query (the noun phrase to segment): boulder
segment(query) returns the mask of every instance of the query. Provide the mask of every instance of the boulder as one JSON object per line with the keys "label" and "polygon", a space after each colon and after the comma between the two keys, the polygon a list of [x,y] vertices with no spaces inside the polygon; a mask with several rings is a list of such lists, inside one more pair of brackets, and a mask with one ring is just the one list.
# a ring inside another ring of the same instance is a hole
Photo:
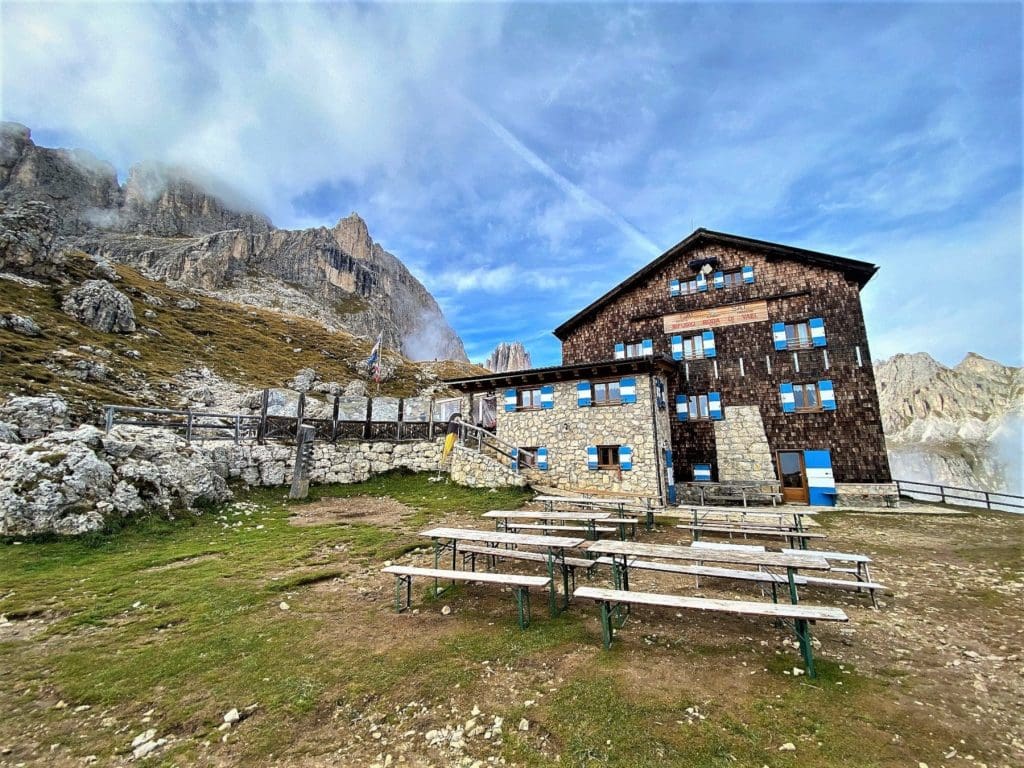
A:
{"label": "boulder", "polygon": [[42,335],[42,330],[36,322],[31,317],[12,313],[0,315],[0,329],[8,330],[14,333],[30,337],[37,337]]}
{"label": "boulder", "polygon": [[317,379],[316,372],[311,368],[304,368],[299,371],[293,379],[289,382],[290,388],[298,392],[303,393],[309,392],[312,388],[314,383]]}
{"label": "boulder", "polygon": [[78,534],[98,530],[118,519],[151,511],[170,513],[202,503],[216,503],[232,496],[211,458],[169,431],[119,426],[106,435],[96,428],[86,424],[74,430],[58,431],[23,444],[0,446],[0,535],[26,535],[43,533]]}
{"label": "boulder", "polygon": [[20,443],[21,441],[17,428],[13,425],[6,422],[0,421],[0,443]]}
{"label": "boulder", "polygon": [[9,271],[19,274],[42,278],[55,278],[62,273],[65,262],[63,252],[56,246],[54,234],[58,227],[58,217],[51,205],[35,200],[12,206],[0,205],[0,271]]}
{"label": "boulder", "polygon": [[95,330],[108,333],[133,333],[136,329],[135,317],[131,301],[128,296],[118,290],[106,280],[89,280],[68,294],[62,304],[62,309],[65,313]]}
{"label": "boulder", "polygon": [[12,397],[0,405],[0,422],[5,422],[15,430],[19,439],[25,441],[33,440],[55,431],[67,428],[70,424],[68,407],[65,401],[57,395],[50,394],[41,396],[26,396]]}

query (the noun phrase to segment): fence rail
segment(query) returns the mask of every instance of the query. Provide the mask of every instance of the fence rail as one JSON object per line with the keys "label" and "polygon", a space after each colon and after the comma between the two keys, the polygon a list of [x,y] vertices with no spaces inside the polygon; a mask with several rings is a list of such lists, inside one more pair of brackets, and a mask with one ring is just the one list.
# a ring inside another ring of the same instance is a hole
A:
{"label": "fence rail", "polygon": [[900,495],[920,500],[937,500],[941,503],[960,503],[966,506],[983,506],[988,509],[1010,508],[1010,511],[1024,509],[1024,496],[1013,494],[905,480],[894,480]]}

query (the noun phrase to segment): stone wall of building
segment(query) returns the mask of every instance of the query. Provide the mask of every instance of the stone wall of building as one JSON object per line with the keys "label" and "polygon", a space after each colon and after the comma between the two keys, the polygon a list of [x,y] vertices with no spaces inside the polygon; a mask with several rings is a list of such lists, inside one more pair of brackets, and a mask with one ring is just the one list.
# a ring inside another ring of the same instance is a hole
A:
{"label": "stone wall of building", "polygon": [[[497,419],[497,434],[502,440],[522,448],[547,447],[549,470],[530,470],[528,474],[537,484],[578,492],[615,493],[626,495],[661,498],[664,491],[658,475],[663,464],[658,452],[669,447],[669,433],[667,427],[667,406],[655,419],[650,376],[636,375],[637,403],[578,407],[576,381],[554,383],[554,407],[550,409],[534,409],[506,412],[500,398]],[[632,449],[632,470],[615,469],[588,470],[586,448],[592,445],[629,445]],[[659,431],[656,439],[656,424]]]}
{"label": "stone wall of building", "polygon": [[460,485],[477,488],[518,487],[525,487],[528,483],[527,478],[506,465],[491,457],[460,445],[456,445],[450,458],[449,471],[451,480]]}
{"label": "stone wall of building", "polygon": [[727,406],[724,409],[725,419],[713,422],[718,462],[719,481],[775,481],[776,473],[760,412],[757,406]]}

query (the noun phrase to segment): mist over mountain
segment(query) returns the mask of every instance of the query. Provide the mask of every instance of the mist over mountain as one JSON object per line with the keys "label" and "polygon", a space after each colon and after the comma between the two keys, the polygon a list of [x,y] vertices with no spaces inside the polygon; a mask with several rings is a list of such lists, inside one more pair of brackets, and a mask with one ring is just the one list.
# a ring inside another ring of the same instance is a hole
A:
{"label": "mist over mountain", "polygon": [[267,218],[246,208],[242,197],[192,171],[149,162],[133,166],[124,185],[120,185],[114,167],[85,151],[37,147],[27,126],[4,122],[0,126],[0,202],[14,205],[37,199],[52,205],[59,216],[57,231],[67,246],[138,268],[147,276],[239,303],[282,310],[372,339],[382,332],[386,345],[415,360],[468,360],[461,340],[449,325],[435,299],[401,262],[372,239],[366,224],[355,212],[333,226],[294,230],[277,230]]}

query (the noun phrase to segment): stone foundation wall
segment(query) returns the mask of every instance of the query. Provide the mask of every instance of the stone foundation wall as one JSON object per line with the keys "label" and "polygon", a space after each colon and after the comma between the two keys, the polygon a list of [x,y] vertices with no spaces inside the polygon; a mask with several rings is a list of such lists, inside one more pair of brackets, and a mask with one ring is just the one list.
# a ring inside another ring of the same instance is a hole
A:
{"label": "stone foundation wall", "polygon": [[725,406],[725,419],[713,422],[718,464],[718,474],[720,482],[737,481],[776,481],[775,470],[759,407],[752,406]]}
{"label": "stone foundation wall", "polygon": [[451,456],[449,470],[452,481],[460,485],[477,488],[524,487],[529,483],[526,478],[494,459],[471,449],[456,445]]}
{"label": "stone foundation wall", "polygon": [[892,506],[899,507],[897,487],[894,483],[836,483],[836,508],[887,507],[886,497],[897,499]]}

